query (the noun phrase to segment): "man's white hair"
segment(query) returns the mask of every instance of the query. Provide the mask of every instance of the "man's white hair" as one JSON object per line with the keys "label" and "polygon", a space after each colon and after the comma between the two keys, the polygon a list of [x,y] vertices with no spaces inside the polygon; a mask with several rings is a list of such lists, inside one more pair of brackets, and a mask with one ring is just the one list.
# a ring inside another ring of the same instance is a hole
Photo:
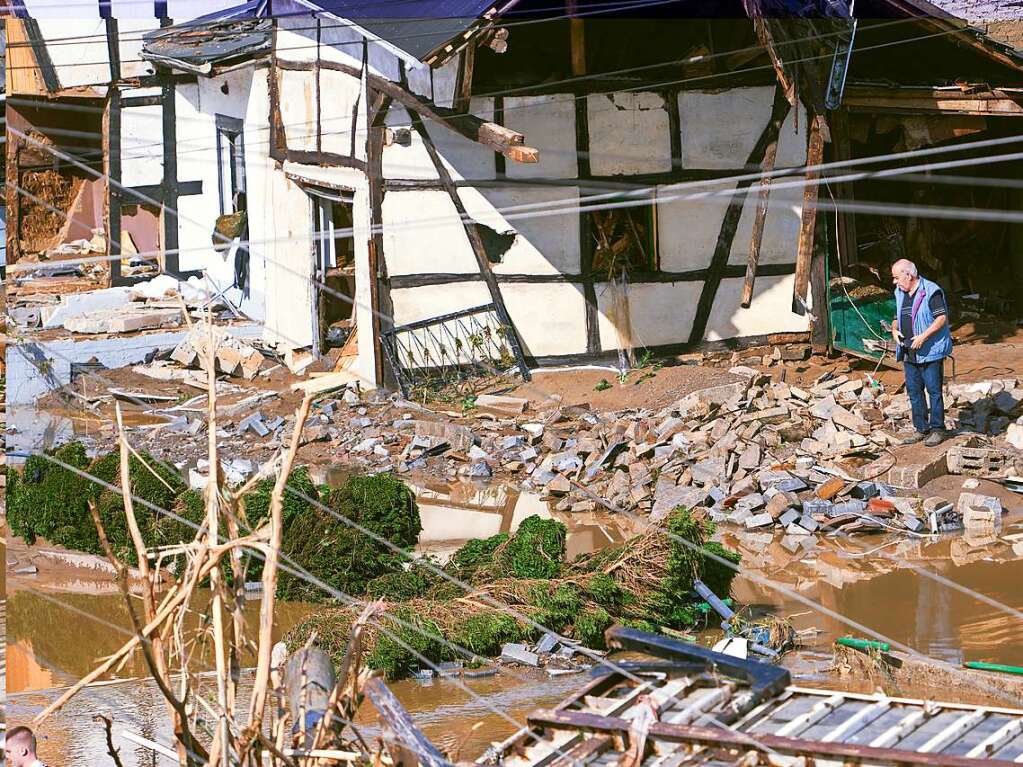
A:
{"label": "man's white hair", "polygon": [[907,259],[899,259],[893,266],[906,273],[910,277],[918,277],[918,270],[915,264],[911,261]]}

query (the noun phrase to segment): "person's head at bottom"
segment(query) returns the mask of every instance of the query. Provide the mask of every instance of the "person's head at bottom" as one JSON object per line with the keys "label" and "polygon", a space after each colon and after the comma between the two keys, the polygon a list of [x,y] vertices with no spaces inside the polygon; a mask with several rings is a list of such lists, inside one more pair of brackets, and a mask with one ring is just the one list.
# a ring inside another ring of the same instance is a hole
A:
{"label": "person's head at bottom", "polygon": [[5,758],[7,767],[29,767],[37,762],[36,749],[37,745],[35,736],[30,728],[19,726],[11,729],[7,734],[5,740]]}

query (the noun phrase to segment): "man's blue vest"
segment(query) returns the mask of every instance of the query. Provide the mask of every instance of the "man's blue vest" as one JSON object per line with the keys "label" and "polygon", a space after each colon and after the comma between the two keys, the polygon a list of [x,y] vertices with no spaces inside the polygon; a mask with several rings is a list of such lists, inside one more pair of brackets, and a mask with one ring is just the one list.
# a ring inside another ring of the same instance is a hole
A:
{"label": "man's blue vest", "polygon": [[[922,334],[933,322],[935,318],[930,309],[930,297],[936,293],[942,293],[942,289],[936,284],[920,276],[918,289],[910,298],[913,302],[912,324],[914,337]],[[952,350],[952,339],[948,321],[938,332],[929,337],[915,353],[916,362],[921,363],[936,361],[950,355]],[[897,323],[901,315],[904,292],[896,287],[895,294]],[[905,355],[903,348],[900,344],[896,352],[896,361],[901,361]],[[908,344],[910,339],[904,339]]]}

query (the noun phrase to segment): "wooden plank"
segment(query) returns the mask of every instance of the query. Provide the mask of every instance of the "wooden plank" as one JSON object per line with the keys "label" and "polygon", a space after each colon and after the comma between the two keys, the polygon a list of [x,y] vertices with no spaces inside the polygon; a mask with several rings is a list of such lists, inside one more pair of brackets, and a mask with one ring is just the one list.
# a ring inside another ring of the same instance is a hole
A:
{"label": "wooden plank", "polygon": [[163,101],[162,116],[163,142],[163,179],[162,236],[161,245],[165,254],[162,267],[165,272],[173,276],[178,276],[180,272],[178,214],[179,201],[177,159],[176,124],[176,86],[174,80],[162,75],[161,92]]}
{"label": "wooden plank", "polygon": [[368,680],[363,687],[363,691],[378,713],[381,720],[394,734],[397,740],[412,754],[416,761],[405,767],[410,767],[416,763],[428,767],[451,767],[449,762],[433,744],[416,726],[409,714],[380,677],[375,677]]}
{"label": "wooden plank", "polygon": [[[775,170],[779,138],[775,136],[767,145],[761,165],[761,174],[757,208],[754,220],[741,302],[742,308],[749,308],[751,304],[768,208],[771,182],[772,178],[770,174]],[[781,110],[786,116],[791,106],[786,99],[781,84],[775,87],[775,99],[772,111]]]}
{"label": "wooden plank", "polygon": [[936,753],[941,751],[982,722],[987,715],[985,710],[981,709],[976,711],[963,714],[917,749],[922,753]]}
{"label": "wooden plank", "polygon": [[452,105],[457,112],[469,113],[476,50],[476,40],[472,39],[462,50],[456,86],[456,94]]}
{"label": "wooden plank", "polygon": [[584,740],[573,747],[550,763],[550,767],[584,767],[587,761],[602,754],[612,746],[612,739],[607,736],[599,735]]}
{"label": "wooden plank", "polygon": [[912,710],[898,722],[875,738],[869,745],[874,748],[888,748],[903,739],[932,716],[925,707]]}
{"label": "wooden plank", "polygon": [[1023,116],[1023,96],[996,89],[983,93],[965,93],[961,91],[942,89],[904,88],[882,88],[852,85],[847,87],[843,100],[844,107],[858,111],[875,111],[896,112],[909,114],[922,112],[929,113],[952,113],[987,116]]}
{"label": "wooden plank", "polygon": [[347,370],[338,371],[294,383],[290,388],[294,391],[299,391],[309,394],[317,394],[322,393],[343,387],[349,383],[359,381],[361,377]]}
{"label": "wooden plank", "polygon": [[[846,743],[828,743],[821,741],[758,733],[754,735],[717,726],[677,725],[657,721],[650,727],[649,736],[657,740],[700,743],[712,748],[740,748],[745,752],[755,744],[761,748],[788,754],[812,756],[816,758],[832,757],[854,763],[867,763],[883,765],[928,765],[934,767],[1006,767],[1014,763],[1002,760],[979,760],[941,754],[931,754],[885,747],[865,746]],[[621,718],[592,715],[579,712],[542,709],[529,714],[528,721],[533,728],[549,728],[563,732],[569,730],[623,736],[628,734],[631,722]]]}
{"label": "wooden plank", "polygon": [[820,166],[823,156],[822,116],[816,115],[811,123],[807,157],[806,187],[804,187],[792,306],[792,312],[802,316],[806,314],[806,302],[808,293],[811,259],[813,255],[820,173]]}
{"label": "wooden plank", "polygon": [[846,701],[840,693],[826,699],[818,701],[809,711],[792,719],[774,733],[779,736],[797,736],[839,708]]}
{"label": "wooden plank", "polygon": [[821,741],[828,742],[847,740],[881,717],[891,706],[891,702],[885,698],[870,705],[866,705],[859,711],[844,722],[825,734]]}
{"label": "wooden plank", "polygon": [[[856,231],[856,218],[854,214],[844,209],[843,203],[855,203],[854,185],[850,182],[838,183],[833,187],[840,208],[837,218],[838,225],[837,240],[838,257],[843,268],[858,263],[858,247]],[[848,121],[849,115],[845,108],[831,113],[831,121],[833,142],[832,147],[834,160],[841,163],[852,159],[852,155]]]}
{"label": "wooden plank", "polygon": [[1023,718],[1011,719],[964,755],[969,758],[988,758],[997,751],[1023,732]]}

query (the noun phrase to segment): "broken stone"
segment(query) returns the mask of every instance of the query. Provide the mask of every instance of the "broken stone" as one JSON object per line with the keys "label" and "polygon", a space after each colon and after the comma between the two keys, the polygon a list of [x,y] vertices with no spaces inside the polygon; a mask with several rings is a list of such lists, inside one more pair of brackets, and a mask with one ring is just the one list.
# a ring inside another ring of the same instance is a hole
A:
{"label": "broken stone", "polygon": [[745,521],[745,525],[747,529],[753,529],[774,524],[774,517],[769,513],[765,512],[748,517]]}
{"label": "broken stone", "polygon": [[449,444],[451,448],[466,454],[475,442],[474,434],[469,428],[453,424],[441,422],[418,420],[415,421],[414,434],[418,436],[429,436]]}
{"label": "broken stone", "polygon": [[786,527],[798,521],[801,517],[800,513],[794,509],[789,509],[779,516],[777,521],[781,526]]}
{"label": "broken stone", "polygon": [[948,473],[946,455],[943,453],[924,464],[897,465],[890,470],[888,480],[889,484],[908,489],[920,489],[929,482]]}
{"label": "broken stone", "polygon": [[830,500],[836,496],[846,484],[842,479],[836,477],[828,480],[818,487],[815,492],[816,496],[820,499],[825,500]]}
{"label": "broken stone", "polygon": [[479,461],[470,467],[468,475],[473,478],[490,478],[492,475],[492,471],[489,465],[484,461]]}
{"label": "broken stone", "polygon": [[520,664],[535,667],[539,667],[539,658],[537,654],[530,652],[525,645],[513,643],[507,643],[502,647],[501,654],[501,660],[507,662]]}
{"label": "broken stone", "polygon": [[270,430],[264,422],[262,414],[258,411],[242,419],[238,424],[238,430],[240,434],[250,430],[262,437],[264,437],[270,434]]}
{"label": "broken stone", "polygon": [[524,413],[528,405],[528,400],[514,397],[485,394],[481,394],[476,397],[475,402],[476,407],[479,408],[507,413],[518,414]]}

